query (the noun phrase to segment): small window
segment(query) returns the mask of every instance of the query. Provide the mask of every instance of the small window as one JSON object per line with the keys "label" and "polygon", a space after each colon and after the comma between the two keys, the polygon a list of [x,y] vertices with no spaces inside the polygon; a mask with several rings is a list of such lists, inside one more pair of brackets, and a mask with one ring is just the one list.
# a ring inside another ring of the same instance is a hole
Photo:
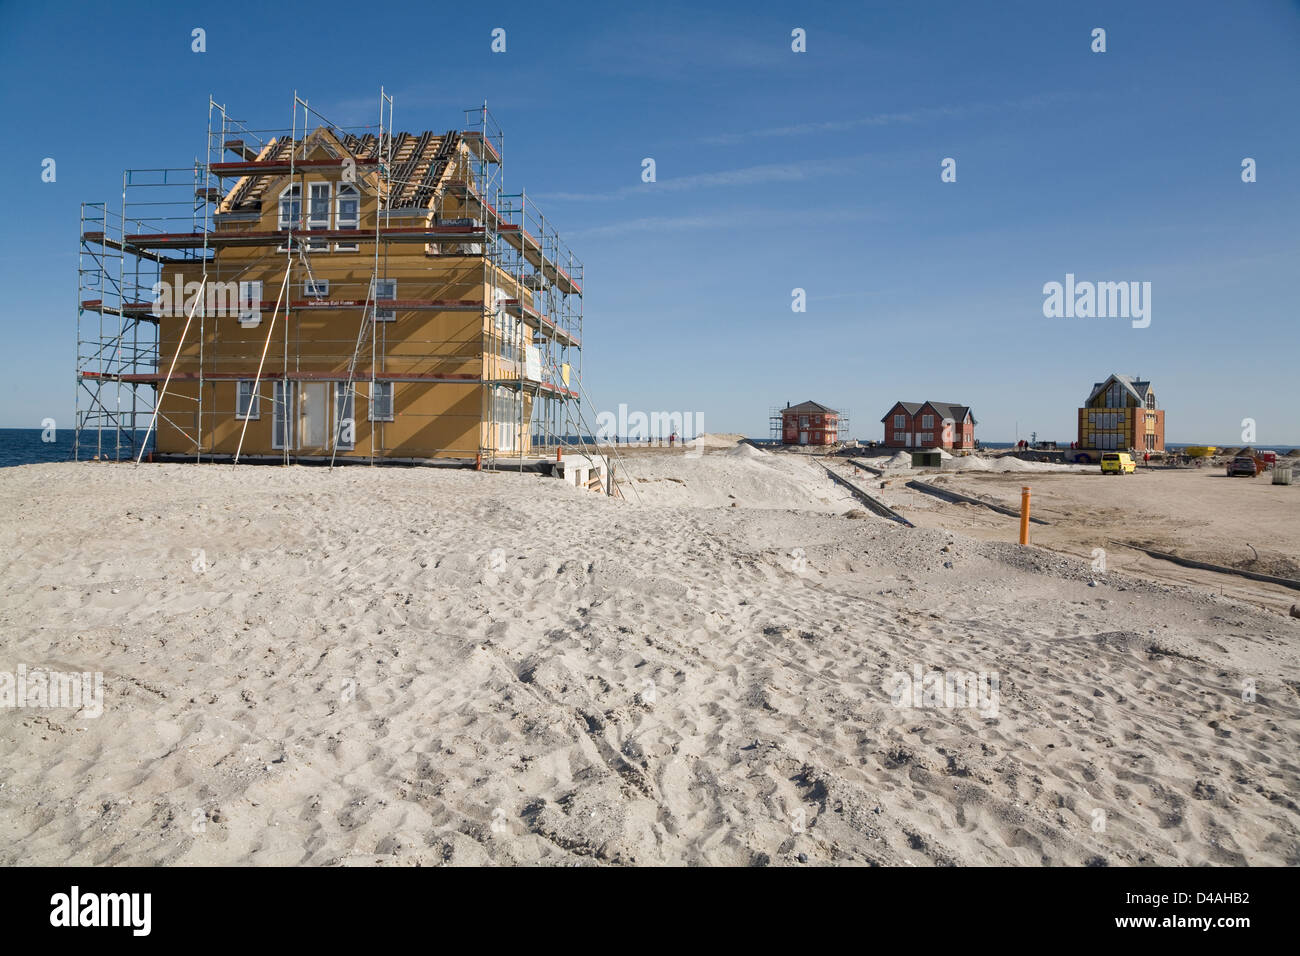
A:
{"label": "small window", "polygon": [[[330,196],[331,188],[329,183],[314,183],[309,185],[309,196],[307,230],[328,230],[330,226],[330,215],[331,203]],[[315,251],[323,251],[328,249],[328,243],[320,240],[310,242],[308,248]]]}
{"label": "small window", "polygon": [[894,417],[894,428],[897,430],[905,430],[906,426],[905,415],[901,414],[896,414]]}
{"label": "small window", "polygon": [[292,446],[292,432],[291,428],[292,416],[292,391],[286,388],[286,382],[278,379],[274,382],[273,407],[272,448],[281,449]]}
{"label": "small window", "polygon": [[254,380],[238,380],[237,385],[237,399],[236,418],[256,420],[260,418],[260,405],[257,394],[254,388],[255,384]]}
{"label": "small window", "polygon": [[326,299],[329,295],[329,280],[310,280],[304,280],[303,287],[304,298]]}
{"label": "small window", "polygon": [[286,230],[299,224],[301,213],[301,187],[295,184],[287,188],[281,193],[279,203],[279,230]]}
{"label": "small window", "polygon": [[377,279],[375,289],[376,308],[375,313],[375,320],[379,322],[395,322],[395,310],[378,308],[378,303],[384,301],[394,301],[397,296],[397,283],[395,279]]}
{"label": "small window", "polygon": [[928,429],[933,428],[934,424],[934,416],[931,414],[923,415],[922,427]]}
{"label": "small window", "polygon": [[[296,184],[285,189],[280,195],[278,228],[282,231],[301,228],[302,203],[301,198],[301,186]],[[287,242],[279,247],[280,251],[284,251],[289,247]]]}
{"label": "small window", "polygon": [[[359,229],[360,220],[359,211],[359,192],[356,186],[344,183],[339,185],[337,193],[336,208],[336,228],[340,230],[349,229]],[[336,251],[356,251],[359,246],[355,243],[339,243],[335,245]]]}
{"label": "small window", "polygon": [[394,421],[393,394],[393,382],[374,382],[370,403],[370,421]]}

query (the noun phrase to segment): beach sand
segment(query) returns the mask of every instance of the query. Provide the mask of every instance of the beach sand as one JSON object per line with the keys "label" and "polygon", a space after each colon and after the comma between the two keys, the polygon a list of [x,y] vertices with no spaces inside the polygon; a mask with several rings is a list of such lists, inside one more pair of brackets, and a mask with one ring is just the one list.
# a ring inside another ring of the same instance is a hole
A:
{"label": "beach sand", "polygon": [[[1014,545],[1014,518],[947,526],[937,508],[914,530],[866,513],[811,460],[741,449],[627,455],[625,500],[604,498],[541,476],[427,469],[75,464],[25,466],[0,470],[0,666],[104,672],[103,716],[82,720],[67,710],[0,709],[0,862],[12,864],[966,864],[1299,864],[1300,620],[1214,590],[1090,567],[1087,557]],[[997,674],[995,707],[890,697],[896,673]],[[1294,521],[1274,534],[1298,539]]]}

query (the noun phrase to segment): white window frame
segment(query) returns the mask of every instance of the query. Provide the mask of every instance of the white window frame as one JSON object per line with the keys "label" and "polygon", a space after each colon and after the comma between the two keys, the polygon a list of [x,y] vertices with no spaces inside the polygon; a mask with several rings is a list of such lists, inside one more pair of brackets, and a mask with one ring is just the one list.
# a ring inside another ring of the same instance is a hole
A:
{"label": "white window frame", "polygon": [[[307,183],[306,208],[306,231],[330,230],[333,205],[333,197],[332,184],[326,180]],[[324,198],[323,203],[324,215],[323,219],[314,216],[315,197],[318,190],[324,190]],[[308,248],[312,251],[328,251],[329,242],[321,240],[308,240]]]}
{"label": "white window frame", "polygon": [[[361,192],[354,183],[340,183],[335,193],[335,228],[340,230],[345,229],[360,229]],[[355,217],[343,217],[342,204],[346,195],[355,195],[357,211]],[[335,251],[358,251],[359,245],[355,243],[335,243]]]}
{"label": "white window frame", "polygon": [[[373,390],[369,398],[368,407],[369,421],[377,421],[390,422],[395,420],[395,392],[394,383],[390,381],[375,381],[373,385]],[[377,397],[383,393],[387,393],[387,415],[382,417],[376,417]]]}
{"label": "white window frame", "polygon": [[[339,450],[353,450],[355,446],[355,435],[356,427],[355,404],[356,395],[355,386],[349,393],[349,383],[345,381],[339,381],[334,383],[332,399],[333,419],[331,435],[335,447]],[[353,440],[349,442],[342,441],[342,422],[349,417],[353,420]]]}
{"label": "white window frame", "polygon": [[894,417],[894,421],[893,426],[896,431],[901,430],[906,430],[906,418],[905,414],[896,414]]}
{"label": "white window frame", "polygon": [[[296,183],[288,186],[280,193],[278,201],[278,231],[287,232],[292,228],[296,229],[300,226],[302,214],[302,194],[301,185]],[[297,216],[286,217],[286,207],[291,207],[296,200]],[[284,242],[279,247],[279,251],[285,251],[288,247],[288,243]]]}
{"label": "white window frame", "polygon": [[395,322],[396,311],[392,309],[380,309],[377,304],[382,301],[388,301],[397,299],[397,279],[375,278],[375,322]]}
{"label": "white window frame", "polygon": [[327,299],[329,296],[329,280],[325,279],[307,279],[303,281],[303,294],[305,299]]}
{"label": "white window frame", "polygon": [[[249,379],[242,379],[236,381],[236,398],[235,419],[240,420],[260,420],[260,390],[253,388],[257,381]],[[246,413],[241,414],[240,409],[244,402],[244,395],[246,385],[248,393],[248,408]]]}
{"label": "white window frame", "polygon": [[[291,383],[283,379],[275,379],[273,389],[272,449],[293,448],[295,431],[293,411],[295,407],[294,398],[296,389],[290,387]],[[277,428],[275,417],[277,410],[283,415],[283,428]]]}
{"label": "white window frame", "polygon": [[[301,185],[295,183],[286,187],[281,192],[279,197],[278,228],[283,231],[287,230],[292,226],[297,226],[301,219],[302,205]],[[296,217],[286,217],[286,207],[293,199],[297,200],[298,209]]]}
{"label": "white window frame", "polygon": [[499,452],[514,452],[518,448],[520,421],[522,413],[522,393],[505,386],[495,386],[492,393],[493,411],[493,419],[496,428],[495,445]]}
{"label": "white window frame", "polygon": [[931,429],[934,427],[934,416],[931,414],[926,414],[922,416],[922,428]]}

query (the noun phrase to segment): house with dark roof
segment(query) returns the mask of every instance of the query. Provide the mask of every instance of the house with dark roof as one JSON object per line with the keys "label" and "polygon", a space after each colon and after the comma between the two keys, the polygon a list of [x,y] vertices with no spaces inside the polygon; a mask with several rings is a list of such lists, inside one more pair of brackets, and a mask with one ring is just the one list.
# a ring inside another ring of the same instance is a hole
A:
{"label": "house with dark roof", "polygon": [[782,443],[786,445],[832,445],[839,441],[840,412],[811,400],[795,405],[788,405],[780,410]]}
{"label": "house with dark roof", "polygon": [[[454,459],[490,463],[497,457],[547,457],[559,444],[560,424],[580,400],[581,266],[534,205],[501,192],[501,135],[485,109],[468,115],[468,130],[352,134],[325,124],[288,130],[236,139],[210,131],[208,141],[218,160],[207,166],[199,199],[207,211],[184,215],[183,232],[133,227],[119,240],[163,274],[162,289],[208,290],[204,307],[175,308],[171,300],[139,304],[156,326],[155,362],[129,380],[156,388],[156,453],[165,457],[293,461]],[[82,245],[114,241],[101,232],[86,232]],[[228,307],[212,295],[217,289],[241,307]],[[82,304],[83,310],[111,307],[97,298]]]}
{"label": "house with dark roof", "polygon": [[[1113,373],[1105,381],[1094,383],[1084,406],[1079,409],[1078,448],[1082,451],[1100,452],[1110,450],[1133,451],[1139,453],[1164,451],[1164,411],[1157,407],[1156,397],[1149,381]],[[1099,454],[1090,457],[1100,458]]]}
{"label": "house with dark roof", "polygon": [[977,423],[969,406],[947,402],[927,401],[919,402],[897,402],[881,420],[885,425],[884,442],[886,446],[901,448],[937,448],[966,450],[975,448],[974,428]]}

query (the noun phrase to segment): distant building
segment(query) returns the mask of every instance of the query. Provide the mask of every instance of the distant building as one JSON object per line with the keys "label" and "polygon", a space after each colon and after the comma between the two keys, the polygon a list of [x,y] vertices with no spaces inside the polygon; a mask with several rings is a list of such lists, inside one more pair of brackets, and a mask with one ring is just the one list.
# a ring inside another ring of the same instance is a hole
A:
{"label": "distant building", "polygon": [[840,412],[811,400],[795,405],[788,405],[780,410],[782,443],[786,445],[831,445],[839,442]]}
{"label": "distant building", "polygon": [[884,445],[901,448],[938,448],[962,450],[975,448],[974,428],[977,423],[969,406],[943,402],[926,401],[921,403],[897,402],[881,420],[885,424]]}
{"label": "distant building", "polygon": [[1094,384],[1084,406],[1079,409],[1078,447],[1082,450],[1096,451],[1132,449],[1140,453],[1164,451],[1164,411],[1157,407],[1155,394],[1149,382],[1113,373],[1105,381]]}

